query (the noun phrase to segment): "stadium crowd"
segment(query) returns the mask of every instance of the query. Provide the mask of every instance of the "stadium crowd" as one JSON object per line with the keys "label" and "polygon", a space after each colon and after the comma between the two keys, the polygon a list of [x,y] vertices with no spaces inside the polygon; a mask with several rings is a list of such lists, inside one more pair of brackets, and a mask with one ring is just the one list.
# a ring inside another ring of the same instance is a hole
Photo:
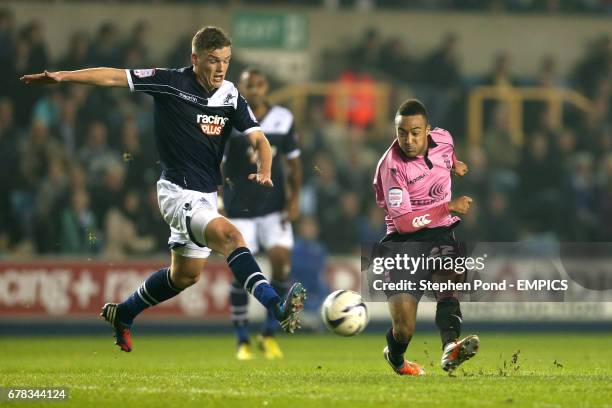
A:
{"label": "stadium crowd", "polygon": [[[459,157],[471,167],[467,178],[456,181],[455,193],[472,195],[477,203],[460,228],[461,236],[471,241],[560,240],[588,241],[612,239],[612,40],[604,37],[589,44],[570,77],[559,76],[553,55],[543,56],[540,72],[533,79],[513,75],[511,55],[502,51],[493,57],[491,71],[476,79],[463,74],[456,49],[459,38],[449,33],[428,55],[413,55],[404,39],[383,37],[374,30],[367,30],[350,50],[325,50],[337,58],[313,79],[328,80],[389,81],[395,90],[392,107],[405,89],[428,104],[433,124],[454,132]],[[152,136],[152,97],[127,93],[125,89],[100,89],[76,85],[49,87],[26,87],[17,80],[22,74],[52,69],[66,70],[98,66],[118,67],[187,66],[189,32],[163,62],[152,59],[147,33],[150,28],[146,21],[138,22],[126,36],[112,22],[102,24],[94,33],[73,32],[68,53],[57,60],[50,59],[43,25],[37,21],[17,23],[10,10],[0,8],[0,186],[0,256],[37,254],[99,256],[116,259],[167,251],[168,228],[160,217],[154,186],[160,171]],[[384,233],[383,211],[375,207],[370,181],[377,161],[393,138],[392,116],[386,134],[377,133],[368,118],[351,117],[351,127],[338,127],[325,101],[312,100],[308,107],[308,118],[299,130],[304,163],[303,216],[297,228],[302,244],[322,258],[326,250],[333,254],[357,254],[360,242],[378,240]],[[562,127],[556,127],[544,105],[525,106],[524,143],[521,147],[511,140],[508,107],[502,103],[486,105],[486,128],[481,146],[468,146],[465,134],[466,95],[471,87],[481,84],[500,86],[528,85],[565,86],[579,90],[593,101],[595,109],[587,115],[569,111]],[[234,81],[241,68],[238,60],[230,69]]]}

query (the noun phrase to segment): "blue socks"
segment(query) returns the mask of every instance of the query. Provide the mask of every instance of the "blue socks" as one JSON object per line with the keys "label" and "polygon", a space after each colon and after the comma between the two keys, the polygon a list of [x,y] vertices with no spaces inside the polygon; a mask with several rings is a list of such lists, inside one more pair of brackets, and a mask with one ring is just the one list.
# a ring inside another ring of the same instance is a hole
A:
{"label": "blue socks", "polygon": [[[279,326],[278,320],[272,310],[268,309],[267,315],[262,333],[263,336],[273,336],[274,333]],[[284,298],[290,286],[287,281],[281,282],[276,280],[272,280],[271,285],[276,291],[281,298]]]}
{"label": "blue socks", "polygon": [[231,287],[230,294],[230,300],[231,318],[239,344],[245,343],[249,343],[249,337],[247,328],[248,324],[248,294],[239,283],[234,280]]}
{"label": "blue socks", "polygon": [[118,305],[117,312],[118,321],[127,325],[131,325],[135,317],[148,307],[154,306],[179,294],[182,290],[173,286],[170,277],[170,268],[166,267],[161,269],[154,273],[133,293],[123,302]]}
{"label": "blue socks", "polygon": [[[271,312],[277,311],[278,305],[281,300],[276,290],[269,284],[248,248],[242,247],[233,251],[227,258],[227,262],[233,273],[236,281],[235,290],[242,289],[250,293]],[[173,285],[170,278],[170,267],[165,267],[154,273],[133,293],[123,302],[118,305],[117,316],[120,322],[127,325],[131,325],[135,317],[148,307],[157,305],[179,294],[182,290]],[[247,300],[237,300],[238,309],[232,310],[232,320],[236,316],[235,325],[241,326],[239,336],[248,340],[246,329],[246,306],[248,299],[245,292],[244,296]]]}
{"label": "blue socks", "polygon": [[240,247],[233,251],[227,258],[227,262],[232,271],[236,281],[248,292],[252,294],[257,300],[269,310],[274,310],[281,299],[273,287],[269,284],[248,248]]}

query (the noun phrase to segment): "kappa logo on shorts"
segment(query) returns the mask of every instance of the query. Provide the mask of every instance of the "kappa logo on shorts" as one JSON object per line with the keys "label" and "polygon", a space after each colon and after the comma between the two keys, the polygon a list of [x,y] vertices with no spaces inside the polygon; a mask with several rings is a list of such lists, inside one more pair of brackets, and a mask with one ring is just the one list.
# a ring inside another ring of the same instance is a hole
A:
{"label": "kappa logo on shorts", "polygon": [[203,133],[209,136],[219,136],[228,120],[228,118],[222,116],[214,115],[209,115],[197,114],[197,122],[200,126]]}
{"label": "kappa logo on shorts", "polygon": [[427,214],[417,217],[415,217],[412,221],[412,226],[416,228],[424,227],[425,226],[431,222],[432,221],[428,218],[431,214]]}

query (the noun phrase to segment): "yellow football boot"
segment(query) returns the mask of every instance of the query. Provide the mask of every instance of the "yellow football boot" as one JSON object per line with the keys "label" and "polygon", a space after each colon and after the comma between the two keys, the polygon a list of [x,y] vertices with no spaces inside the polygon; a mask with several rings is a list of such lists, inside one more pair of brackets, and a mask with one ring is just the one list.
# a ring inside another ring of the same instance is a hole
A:
{"label": "yellow football boot", "polygon": [[236,355],[237,360],[244,361],[252,360],[256,357],[255,356],[249,343],[241,343],[238,347]]}
{"label": "yellow football boot", "polygon": [[262,351],[266,359],[282,359],[284,356],[275,338],[270,336],[261,336],[261,335],[257,337],[259,347]]}

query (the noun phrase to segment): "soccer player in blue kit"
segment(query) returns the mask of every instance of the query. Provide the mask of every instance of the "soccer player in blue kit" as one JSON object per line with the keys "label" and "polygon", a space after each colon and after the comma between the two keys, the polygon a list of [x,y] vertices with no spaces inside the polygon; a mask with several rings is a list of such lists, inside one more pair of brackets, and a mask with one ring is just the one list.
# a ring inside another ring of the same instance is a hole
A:
{"label": "soccer player in blue kit", "polygon": [[129,87],[132,92],[145,92],[154,97],[155,140],[160,157],[162,172],[157,187],[159,208],[170,230],[171,265],[154,272],[137,290],[120,304],[106,303],[100,314],[112,326],[117,345],[125,352],[132,351],[131,326],[135,317],[144,310],[176,296],[184,289],[196,283],[212,250],[224,255],[236,281],[270,311],[284,330],[293,333],[299,326],[299,316],[306,294],[300,283],[293,284],[283,300],[262,273],[239,230],[217,211],[217,187],[222,183],[220,167],[225,145],[233,128],[245,133],[260,159],[256,171],[247,177],[253,182],[268,187],[274,186],[271,177],[272,155],[270,145],[245,100],[231,82],[225,80],[232,52],[231,41],[224,31],[216,27],[208,26],[199,30],[192,39],[191,66],[179,69],[132,69],[96,68],[73,71],[47,72],[24,76],[20,79],[27,84],[50,84],[70,82],[109,87]]}
{"label": "soccer player in blue kit", "polygon": [[[267,99],[269,88],[267,78],[261,71],[252,68],[244,71],[240,76],[239,90],[245,97],[271,145],[272,151],[272,163],[271,176],[274,186],[270,189],[248,181],[248,177],[256,168],[258,154],[252,147],[244,133],[235,129],[227,142],[223,165],[224,186],[223,195],[225,213],[242,234],[250,250],[256,254],[260,248],[265,249],[271,268],[271,284],[281,296],[287,292],[293,236],[291,223],[299,217],[299,196],[302,175],[299,146],[292,113],[284,107],[270,104]],[[238,341],[237,360],[251,360],[254,356],[250,344],[248,332],[248,294],[238,282],[234,281],[230,292],[231,316]],[[272,313],[268,314],[257,342],[267,359],[283,358],[283,354],[274,337],[274,332],[278,324]]]}

